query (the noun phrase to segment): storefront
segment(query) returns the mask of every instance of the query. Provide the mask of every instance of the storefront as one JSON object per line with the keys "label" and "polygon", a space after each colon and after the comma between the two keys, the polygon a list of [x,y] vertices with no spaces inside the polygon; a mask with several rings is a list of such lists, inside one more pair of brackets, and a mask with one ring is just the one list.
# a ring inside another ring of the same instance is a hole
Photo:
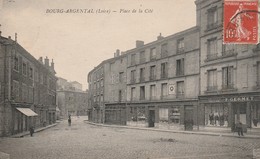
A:
{"label": "storefront", "polygon": [[[148,127],[154,127],[162,129],[166,129],[187,130],[192,130],[194,125],[197,123],[197,116],[195,115],[198,101],[194,100],[195,101],[172,101],[162,102],[140,103],[129,103],[127,106],[127,114],[128,116],[127,121],[127,125],[131,126]],[[185,125],[189,125],[189,127],[185,127]]]}
{"label": "storefront", "polygon": [[125,107],[126,108],[124,104],[107,104],[105,107],[105,124],[109,124],[122,125],[126,125],[126,111]]}
{"label": "storefront", "polygon": [[204,115],[201,119],[204,124],[204,126],[209,127],[229,128],[233,129],[235,124],[239,121],[247,128],[260,128],[260,94],[258,93],[242,93],[238,94],[215,95],[202,96],[199,97],[200,110],[204,110]]}

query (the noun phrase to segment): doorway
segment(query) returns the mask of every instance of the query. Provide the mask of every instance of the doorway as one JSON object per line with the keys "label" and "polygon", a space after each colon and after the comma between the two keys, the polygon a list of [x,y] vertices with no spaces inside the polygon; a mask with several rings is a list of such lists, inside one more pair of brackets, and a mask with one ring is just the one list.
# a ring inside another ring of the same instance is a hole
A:
{"label": "doorway", "polygon": [[148,127],[154,127],[155,119],[155,110],[149,110],[149,116],[148,123]]}
{"label": "doorway", "polygon": [[186,106],[184,107],[185,109],[184,118],[184,122],[185,130],[191,131],[192,129],[193,131],[193,106]]}

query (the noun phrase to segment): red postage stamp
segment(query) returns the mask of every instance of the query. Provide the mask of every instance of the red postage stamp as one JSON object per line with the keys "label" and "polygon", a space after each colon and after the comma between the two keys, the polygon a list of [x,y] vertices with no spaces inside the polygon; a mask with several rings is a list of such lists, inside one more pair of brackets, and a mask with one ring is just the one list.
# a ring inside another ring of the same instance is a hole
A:
{"label": "red postage stamp", "polygon": [[223,42],[226,44],[230,43],[243,44],[257,44],[258,42],[258,0],[224,0],[224,17],[223,23],[224,21],[223,28]]}

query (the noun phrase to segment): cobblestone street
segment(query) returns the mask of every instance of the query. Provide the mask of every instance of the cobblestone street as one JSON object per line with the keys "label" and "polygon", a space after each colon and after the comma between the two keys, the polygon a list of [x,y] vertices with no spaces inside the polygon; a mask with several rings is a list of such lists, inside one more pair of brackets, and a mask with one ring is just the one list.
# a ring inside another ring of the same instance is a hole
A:
{"label": "cobblestone street", "polygon": [[253,158],[253,149],[260,149],[260,141],[256,139],[251,139],[228,137],[211,136],[173,133],[139,130],[118,128],[102,127],[95,126],[84,123],[84,118],[72,117],[72,127],[67,126],[67,120],[63,121],[55,127],[46,130],[38,133],[35,133],[33,137],[27,136],[20,138],[6,138],[0,139],[0,151],[4,153],[10,154],[11,159],[95,159],[103,158],[108,159],[134,159],[139,158],[143,159],[160,158],[189,158],[187,159],[195,158],[199,159],[206,158],[231,158],[238,159]]}

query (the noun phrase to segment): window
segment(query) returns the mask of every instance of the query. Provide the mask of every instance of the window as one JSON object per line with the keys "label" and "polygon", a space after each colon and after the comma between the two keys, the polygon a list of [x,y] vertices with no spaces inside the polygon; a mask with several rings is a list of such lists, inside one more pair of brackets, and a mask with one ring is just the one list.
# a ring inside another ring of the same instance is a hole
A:
{"label": "window", "polygon": [[168,69],[167,65],[168,67],[167,62],[164,63],[162,63],[161,66],[161,78],[163,79],[168,77],[168,72],[167,74]]}
{"label": "window", "polygon": [[207,19],[208,23],[207,24],[207,28],[208,30],[216,28],[217,24],[217,7],[212,7],[214,8],[210,8],[207,13],[208,14]]}
{"label": "window", "polygon": [[119,82],[122,83],[124,82],[124,72],[120,72],[119,75]]}
{"label": "window", "polygon": [[136,63],[135,54],[132,54],[131,57],[131,65],[135,65]]}
{"label": "window", "polygon": [[144,63],[146,61],[145,56],[145,51],[141,51],[140,54],[140,63]]}
{"label": "window", "polygon": [[140,68],[140,82],[144,82],[145,80],[145,68]]}
{"label": "window", "polygon": [[119,90],[118,99],[119,103],[120,101],[121,103],[123,96],[122,90]]}
{"label": "window", "polygon": [[27,102],[28,93],[28,89],[26,84],[23,84],[22,87],[22,100],[23,102]]}
{"label": "window", "polygon": [[19,63],[18,56],[16,54],[14,57],[14,70],[19,71]]}
{"label": "window", "polygon": [[179,76],[184,75],[184,58],[177,60],[176,63],[176,76]]}
{"label": "window", "polygon": [[29,103],[33,103],[33,87],[29,87],[28,89],[29,93],[28,91],[29,94],[28,99],[29,97],[28,101]]}
{"label": "window", "polygon": [[140,100],[145,100],[145,86],[141,86],[140,89]]}
{"label": "window", "polygon": [[155,87],[155,85],[151,85],[150,88],[150,98],[151,100],[155,100],[156,96]]}
{"label": "window", "polygon": [[177,41],[177,53],[183,53],[184,51],[184,39],[183,38],[178,40]]}
{"label": "window", "polygon": [[168,55],[168,44],[167,43],[162,45],[161,46],[161,56],[163,57],[167,57]]}
{"label": "window", "polygon": [[15,101],[19,101],[20,94],[19,91],[19,82],[14,80],[13,81],[12,94],[13,97]]}
{"label": "window", "polygon": [[153,61],[151,60],[156,60],[156,48],[152,48],[150,51],[150,60]]}
{"label": "window", "polygon": [[228,126],[228,114],[229,114],[228,110],[228,106],[226,105],[218,104],[215,104],[211,105],[205,106],[205,125],[214,126]]}
{"label": "window", "polygon": [[155,80],[156,78],[156,72],[155,68],[156,70],[155,64],[154,66],[150,66],[150,80]]}
{"label": "window", "polygon": [[32,80],[33,78],[33,68],[31,66],[29,69],[29,76]]}
{"label": "window", "polygon": [[173,107],[170,112],[169,116],[170,120],[170,123],[177,124],[181,123],[180,122],[180,111],[179,107]]}
{"label": "window", "polygon": [[222,89],[233,89],[234,87],[234,83],[233,79],[234,81],[233,77],[234,79],[233,70],[234,72],[233,66],[228,66],[230,67],[226,67],[222,68]]}
{"label": "window", "polygon": [[260,61],[258,62],[257,63],[257,85],[259,88],[260,84]]}
{"label": "window", "polygon": [[161,86],[161,95],[162,99],[166,97],[167,97],[168,94],[167,89],[167,83],[163,83]]}
{"label": "window", "polygon": [[209,91],[213,91],[217,90],[217,70],[216,69],[214,70],[209,70],[207,74],[208,74],[207,86],[207,90]]}
{"label": "window", "polygon": [[131,79],[130,83],[133,83],[131,84],[135,83],[136,79],[135,75],[136,77],[135,73],[137,72],[134,70],[133,70],[131,72]]}
{"label": "window", "polygon": [[[114,63],[110,63],[110,71],[114,70],[114,64],[116,63],[112,62]],[[94,76],[94,81],[96,78],[95,77],[95,73]]]}
{"label": "window", "polygon": [[215,38],[211,39],[210,38],[207,42],[207,60],[212,60],[217,58],[217,39]]}
{"label": "window", "polygon": [[169,115],[168,112],[168,108],[159,108],[159,122],[168,122]]}
{"label": "window", "polygon": [[27,75],[27,66],[25,62],[23,62],[22,65],[22,69],[23,75]]}
{"label": "window", "polygon": [[181,82],[177,82],[177,95],[176,93],[177,97],[177,98],[181,98],[184,97],[184,81],[179,81]]}
{"label": "window", "polygon": [[135,100],[135,87],[132,87],[131,90],[131,101],[134,100]]}
{"label": "window", "polygon": [[37,83],[39,80],[39,75],[37,70],[35,70],[35,78],[34,78]]}

